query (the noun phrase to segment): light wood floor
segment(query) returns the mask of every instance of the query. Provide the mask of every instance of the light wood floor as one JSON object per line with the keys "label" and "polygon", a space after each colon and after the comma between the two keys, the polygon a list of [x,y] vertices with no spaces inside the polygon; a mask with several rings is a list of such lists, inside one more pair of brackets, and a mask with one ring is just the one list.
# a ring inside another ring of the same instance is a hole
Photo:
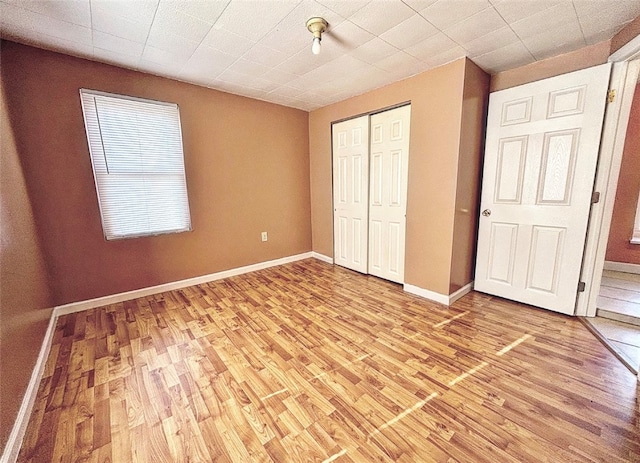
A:
{"label": "light wood floor", "polygon": [[640,462],[640,414],[636,379],[578,320],[472,292],[449,308],[403,293],[399,286],[310,259],[233,278],[65,316],[59,320],[52,349],[19,460],[23,462],[78,461],[105,462],[443,462]]}
{"label": "light wood floor", "polygon": [[603,276],[597,304],[599,316],[633,324],[640,325],[640,275],[608,270],[604,270]]}

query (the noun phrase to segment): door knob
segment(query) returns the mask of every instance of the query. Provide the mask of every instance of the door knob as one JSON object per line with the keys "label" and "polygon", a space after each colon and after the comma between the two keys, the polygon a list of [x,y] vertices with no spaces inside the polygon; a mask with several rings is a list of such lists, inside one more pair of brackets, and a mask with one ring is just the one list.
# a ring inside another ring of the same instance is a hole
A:
{"label": "door knob", "polygon": [[486,217],[487,217],[491,215],[491,211],[490,209],[486,209],[482,211],[482,215]]}

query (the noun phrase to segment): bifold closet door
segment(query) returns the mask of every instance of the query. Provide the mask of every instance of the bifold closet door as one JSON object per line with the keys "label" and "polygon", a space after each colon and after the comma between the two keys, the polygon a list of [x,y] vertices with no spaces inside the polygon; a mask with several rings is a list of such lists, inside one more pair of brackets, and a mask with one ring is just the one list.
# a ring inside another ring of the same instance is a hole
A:
{"label": "bifold closet door", "polygon": [[363,116],[333,125],[332,130],[333,158],[333,190],[334,212],[334,263],[364,273],[368,271],[367,252],[368,224],[369,158],[369,116]]}
{"label": "bifold closet door", "polygon": [[400,283],[404,282],[405,241],[410,125],[410,105],[372,115],[370,120],[369,219],[369,257],[368,273],[389,280]]}

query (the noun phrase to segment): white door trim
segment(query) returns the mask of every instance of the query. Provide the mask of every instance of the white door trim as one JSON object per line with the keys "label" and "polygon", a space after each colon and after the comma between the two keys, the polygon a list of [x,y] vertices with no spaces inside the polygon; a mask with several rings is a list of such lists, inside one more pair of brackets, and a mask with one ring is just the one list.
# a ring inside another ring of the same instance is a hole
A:
{"label": "white door trim", "polygon": [[[633,61],[614,62],[613,67],[610,89],[615,89],[617,93],[613,102],[608,104],[605,115],[598,168],[594,190],[601,193],[600,201],[592,206],[581,276],[581,281],[585,282],[585,291],[579,294],[576,306],[576,315],[592,317],[596,315],[596,304],[602,278],[606,250],[612,217],[616,191],[632,100],[640,69],[640,59]],[[627,52],[628,56],[633,56],[640,52],[640,41],[635,53]]]}

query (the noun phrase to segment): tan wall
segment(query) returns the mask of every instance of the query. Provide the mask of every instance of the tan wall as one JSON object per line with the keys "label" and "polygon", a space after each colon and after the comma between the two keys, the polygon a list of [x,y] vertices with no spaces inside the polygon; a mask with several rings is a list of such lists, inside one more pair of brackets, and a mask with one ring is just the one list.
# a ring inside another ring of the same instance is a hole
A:
{"label": "tan wall", "polygon": [[333,256],[332,180],[331,167],[331,122],[408,101],[412,102],[406,243],[405,282],[442,294],[449,294],[458,167],[458,158],[461,141],[460,137],[465,70],[470,65],[476,67],[467,60],[462,59],[413,77],[361,95],[311,112],[309,117],[313,246],[314,251]]}
{"label": "tan wall", "polygon": [[[55,284],[55,304],[67,303],[207,274],[240,266],[310,251],[311,243],[309,195],[308,113],[301,111],[170,80],[7,42],[2,42],[2,74],[7,90],[9,108],[32,202],[51,279]],[[193,231],[186,233],[108,242],[103,238],[79,98],[79,87],[179,103]],[[260,242],[260,231],[269,232],[269,242]]]}
{"label": "tan wall", "polygon": [[465,69],[460,140],[460,153],[458,163],[454,225],[451,267],[451,277],[449,293],[453,293],[473,280],[477,239],[478,210],[481,186],[481,173],[484,149],[486,121],[490,78],[486,73],[469,60]]}
{"label": "tan wall", "polygon": [[490,90],[492,92],[563,74],[601,64],[606,63],[608,59],[610,50],[610,41],[605,41],[597,44],[585,47],[578,50],[539,61],[523,66],[498,73],[491,76]]}
{"label": "tan wall", "polygon": [[0,80],[0,296],[0,454],[4,449],[40,349],[51,313],[52,302],[45,265],[38,239],[36,227],[21,164],[6,107],[6,94],[4,86]]}
{"label": "tan wall", "polygon": [[617,189],[605,260],[610,261],[640,264],[640,245],[633,245],[629,241],[632,236],[638,198],[640,191],[640,84],[636,86],[630,114]]}
{"label": "tan wall", "polygon": [[612,54],[640,34],[640,15],[628,24],[611,39],[611,44],[610,53]]}

